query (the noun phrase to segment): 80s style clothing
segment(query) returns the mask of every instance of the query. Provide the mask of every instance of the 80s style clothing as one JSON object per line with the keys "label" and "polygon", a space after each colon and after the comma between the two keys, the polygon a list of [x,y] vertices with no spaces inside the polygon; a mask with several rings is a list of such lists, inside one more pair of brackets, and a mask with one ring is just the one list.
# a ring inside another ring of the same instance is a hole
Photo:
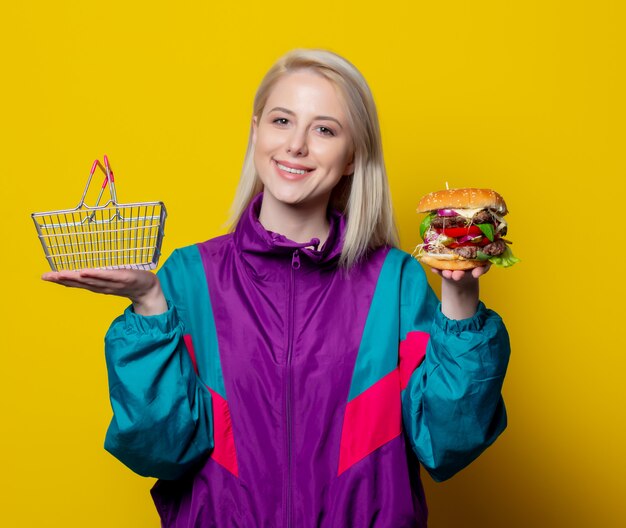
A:
{"label": "80s style clothing", "polygon": [[473,318],[458,321],[446,319],[419,263],[396,248],[383,247],[373,251],[348,273],[337,268],[345,226],[342,214],[330,212],[331,231],[322,249],[316,239],[301,245],[264,229],[258,220],[262,194],[250,204],[233,233],[175,251],[158,273],[170,309],[164,315],[139,316],[130,307],[112,325],[106,337],[106,354],[113,416],[104,447],[135,472],[160,479],[151,492],[165,528],[286,527],[426,527],[427,510],[419,474],[420,462],[436,481],[447,479],[475,459],[507,426],[501,390],[509,355],[508,335],[500,317],[481,303]]}

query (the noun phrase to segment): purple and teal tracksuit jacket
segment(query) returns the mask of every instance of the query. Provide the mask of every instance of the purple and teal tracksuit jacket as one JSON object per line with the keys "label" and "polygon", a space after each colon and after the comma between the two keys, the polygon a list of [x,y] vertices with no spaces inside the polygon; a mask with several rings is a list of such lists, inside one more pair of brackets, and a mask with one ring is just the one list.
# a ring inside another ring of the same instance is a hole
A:
{"label": "purple and teal tracksuit jacket", "polygon": [[446,319],[420,265],[406,253],[390,247],[378,248],[347,274],[336,267],[345,226],[340,213],[331,213],[331,232],[322,248],[314,241],[301,245],[264,229],[258,220],[261,194],[251,204],[233,233],[175,251],[158,273],[170,309],[164,315],[139,316],[129,307],[110,327],[105,342],[113,416],[104,447],[136,473],[160,478],[151,492],[165,528],[285,528],[289,527],[378,528],[426,527],[427,511],[419,473],[420,462],[437,482],[449,478],[476,458],[507,426],[501,390],[509,355],[508,335],[500,317],[481,303],[474,317],[461,321]]}

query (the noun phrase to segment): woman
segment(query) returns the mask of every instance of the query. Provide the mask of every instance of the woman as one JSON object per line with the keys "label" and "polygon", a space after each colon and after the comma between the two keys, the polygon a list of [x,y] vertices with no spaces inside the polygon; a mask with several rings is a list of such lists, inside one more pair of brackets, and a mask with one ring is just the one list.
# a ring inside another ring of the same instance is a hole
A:
{"label": "woman", "polygon": [[365,80],[349,62],[326,50],[296,50],[281,58],[263,79],[255,100],[248,151],[233,208],[235,229],[227,235],[175,251],[157,275],[133,270],[46,273],[44,279],[97,292],[127,296],[133,303],[112,325],[105,340],[113,416],[104,447],[137,473],[160,478],[152,493],[165,527],[256,526],[400,527],[426,526],[427,512],[419,475],[418,460],[437,481],[448,478],[475,459],[507,426],[501,390],[509,354],[508,336],[500,318],[478,301],[478,278],[487,269],[444,273],[440,305],[425,279],[422,268],[407,254],[395,248],[396,238],[375,107]]}

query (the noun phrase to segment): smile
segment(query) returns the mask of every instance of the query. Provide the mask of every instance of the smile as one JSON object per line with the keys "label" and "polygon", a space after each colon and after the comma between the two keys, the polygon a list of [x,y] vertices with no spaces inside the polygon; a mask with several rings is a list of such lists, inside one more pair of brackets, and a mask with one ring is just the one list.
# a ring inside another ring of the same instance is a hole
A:
{"label": "smile", "polygon": [[290,173],[295,174],[303,175],[311,171],[313,169],[305,170],[297,169],[289,167],[288,167],[277,162],[276,163],[276,164],[280,169]]}

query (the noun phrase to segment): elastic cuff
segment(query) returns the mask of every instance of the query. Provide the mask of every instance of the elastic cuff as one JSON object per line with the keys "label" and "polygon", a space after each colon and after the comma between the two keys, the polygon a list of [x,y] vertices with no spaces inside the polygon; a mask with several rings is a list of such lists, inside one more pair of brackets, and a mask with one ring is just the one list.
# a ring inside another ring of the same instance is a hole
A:
{"label": "elastic cuff", "polygon": [[146,333],[150,333],[156,330],[161,333],[170,333],[180,324],[177,312],[173,304],[168,298],[167,302],[168,310],[162,314],[145,316],[135,313],[132,304],[124,310],[125,326],[127,332]]}
{"label": "elastic cuff", "polygon": [[435,324],[445,332],[450,333],[458,334],[465,331],[474,331],[478,332],[482,330],[483,326],[488,315],[488,311],[482,301],[479,301],[476,312],[472,317],[458,320],[448,319],[441,311],[441,303],[439,302],[438,307],[435,313]]}

